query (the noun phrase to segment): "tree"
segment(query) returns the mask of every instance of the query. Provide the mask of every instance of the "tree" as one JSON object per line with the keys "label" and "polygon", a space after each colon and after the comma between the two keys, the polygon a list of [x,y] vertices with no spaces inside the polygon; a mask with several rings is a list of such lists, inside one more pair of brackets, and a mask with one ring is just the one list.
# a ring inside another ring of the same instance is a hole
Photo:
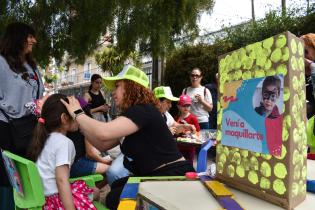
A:
{"label": "tree", "polygon": [[285,16],[286,14],[286,0],[281,0],[282,16]]}
{"label": "tree", "polygon": [[206,84],[214,81],[215,75],[218,71],[218,58],[224,54],[256,42],[261,41],[267,38],[286,31],[290,31],[297,36],[315,31],[315,25],[313,24],[315,21],[315,3],[310,8],[309,15],[305,16],[298,16],[295,14],[302,14],[301,12],[304,8],[297,8],[288,10],[286,15],[282,16],[281,12],[272,11],[268,14],[262,20],[255,22],[255,24],[248,23],[233,27],[225,28],[224,31],[225,36],[221,36],[211,45],[207,44],[191,45],[185,45],[175,50],[167,57],[166,64],[166,70],[165,85],[171,85],[174,95],[180,95],[182,90],[190,84],[189,77],[189,72],[192,68],[197,67],[202,68],[204,75],[202,83]]}
{"label": "tree", "polygon": [[[191,1],[181,0],[168,1],[170,0],[134,0],[130,1],[118,0],[70,0],[66,1],[44,0],[13,0],[9,1],[1,1],[0,6],[0,26],[3,26],[14,20],[23,21],[32,24],[38,33],[39,46],[35,50],[35,57],[40,64],[44,65],[49,62],[49,57],[54,57],[59,62],[66,51],[73,59],[79,62],[84,60],[85,56],[91,54],[99,45],[101,36],[108,32],[117,38],[117,51],[127,54],[135,50],[138,45],[141,51],[156,56],[165,54],[168,50],[172,48],[174,39],[184,34],[197,34],[198,30],[196,22],[201,11],[211,11],[214,1],[212,0],[195,0]],[[0,33],[1,33],[4,27],[0,27]]]}
{"label": "tree", "polygon": [[255,13],[254,4],[254,0],[251,0],[251,5],[252,19],[254,23],[255,21]]}
{"label": "tree", "polygon": [[97,63],[102,69],[104,71],[108,71],[112,73],[114,75],[118,74],[124,66],[125,61],[129,59],[129,62],[133,64],[135,66],[140,67],[140,58],[138,53],[136,52],[131,52],[128,54],[124,53],[120,53],[114,48],[116,47],[105,47],[102,52],[98,53],[95,55],[95,59]]}
{"label": "tree", "polygon": [[310,8],[310,1],[308,0],[306,0],[307,4],[307,16],[309,14]]}

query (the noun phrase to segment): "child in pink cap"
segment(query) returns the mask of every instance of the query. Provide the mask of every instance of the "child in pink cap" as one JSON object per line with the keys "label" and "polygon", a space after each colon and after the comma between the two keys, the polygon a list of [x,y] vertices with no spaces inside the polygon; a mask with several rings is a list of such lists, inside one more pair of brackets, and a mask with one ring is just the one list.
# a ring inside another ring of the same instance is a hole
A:
{"label": "child in pink cap", "polygon": [[[179,115],[176,121],[181,124],[190,124],[195,126],[196,130],[196,132],[200,132],[200,128],[197,117],[191,113],[190,112],[190,107],[192,103],[190,96],[184,94],[179,97],[178,106],[177,104],[179,111]],[[178,145],[178,147],[180,151],[186,159],[193,163],[195,152],[195,148],[190,146],[182,145]],[[189,131],[184,131],[184,133],[187,133],[191,131]]]}

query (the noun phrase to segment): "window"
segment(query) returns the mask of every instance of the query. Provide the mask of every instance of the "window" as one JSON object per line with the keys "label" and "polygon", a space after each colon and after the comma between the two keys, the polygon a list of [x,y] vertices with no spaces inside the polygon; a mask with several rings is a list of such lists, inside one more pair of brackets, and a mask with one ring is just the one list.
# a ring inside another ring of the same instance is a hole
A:
{"label": "window", "polygon": [[90,80],[91,74],[91,63],[89,63],[91,62],[87,63],[84,71],[84,77],[83,75],[84,80]]}
{"label": "window", "polygon": [[73,84],[76,83],[76,70],[77,69],[73,68],[70,73],[69,78],[69,83]]}

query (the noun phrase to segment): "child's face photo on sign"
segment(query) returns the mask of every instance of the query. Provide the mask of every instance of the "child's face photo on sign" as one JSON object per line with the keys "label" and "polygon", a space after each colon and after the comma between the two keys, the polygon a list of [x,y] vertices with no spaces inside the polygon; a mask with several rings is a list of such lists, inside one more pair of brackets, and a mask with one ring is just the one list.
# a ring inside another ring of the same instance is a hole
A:
{"label": "child's face photo on sign", "polygon": [[278,156],[281,154],[282,141],[283,99],[283,75],[276,75],[266,77],[226,83],[223,93],[223,101],[222,134],[222,145],[231,146],[256,152]]}
{"label": "child's face photo on sign", "polygon": [[258,84],[254,94],[253,97],[253,106],[258,115],[272,119],[279,117],[283,112],[283,101],[278,99],[283,98],[283,81],[281,77],[277,76],[269,76],[264,79]]}

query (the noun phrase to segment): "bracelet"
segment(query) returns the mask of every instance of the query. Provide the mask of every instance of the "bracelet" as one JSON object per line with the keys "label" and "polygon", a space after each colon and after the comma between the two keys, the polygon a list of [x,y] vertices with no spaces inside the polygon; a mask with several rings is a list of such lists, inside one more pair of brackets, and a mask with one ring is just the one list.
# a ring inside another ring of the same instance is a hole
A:
{"label": "bracelet", "polygon": [[81,114],[86,114],[83,112],[79,112],[81,113],[75,114],[74,120],[76,120],[78,116],[83,115]]}
{"label": "bracelet", "polygon": [[75,121],[77,117],[78,115],[79,117],[79,115],[84,113],[85,112],[81,109],[78,109],[74,111],[72,117]]}

